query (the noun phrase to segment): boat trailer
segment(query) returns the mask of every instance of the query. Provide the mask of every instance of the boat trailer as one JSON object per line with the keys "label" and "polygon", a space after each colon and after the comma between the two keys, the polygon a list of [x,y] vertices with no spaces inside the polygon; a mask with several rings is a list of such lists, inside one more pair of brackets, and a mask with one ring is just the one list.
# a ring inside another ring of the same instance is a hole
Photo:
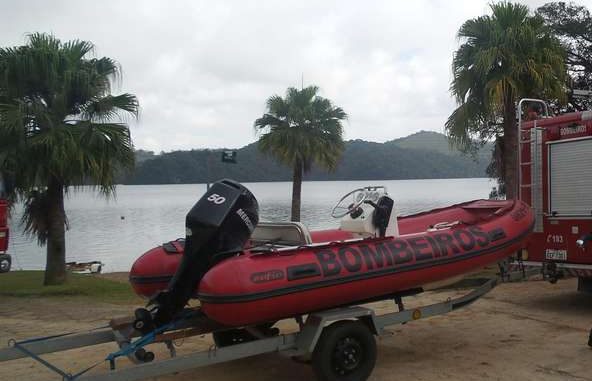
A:
{"label": "boat trailer", "polygon": [[[299,316],[295,318],[299,326],[298,332],[282,334],[276,329],[256,327],[247,327],[240,331],[250,339],[231,342],[222,339],[225,332],[237,331],[236,327],[223,327],[210,320],[197,308],[187,310],[184,317],[168,325],[141,337],[137,329],[133,327],[134,317],[114,319],[106,326],[90,331],[57,335],[20,341],[10,340],[8,348],[0,349],[0,362],[30,357],[39,362],[60,376],[62,380],[92,381],[141,380],[262,354],[276,352],[291,358],[311,363],[317,378],[334,380],[349,379],[356,372],[356,380],[366,380],[373,370],[376,357],[375,335],[383,335],[385,327],[448,313],[471,304],[494,288],[499,282],[517,280],[525,275],[518,273],[505,273],[502,278],[486,278],[475,280],[476,286],[465,295],[438,303],[410,309],[404,308],[403,297],[416,294],[420,291],[392,295],[379,300],[393,299],[396,311],[378,315],[372,309],[361,305],[350,306],[312,313],[304,318]],[[119,350],[110,354],[104,359],[77,373],[69,373],[43,359],[41,355],[97,345],[106,343],[117,343]],[[176,354],[174,340],[213,333],[215,343],[208,350],[182,355]],[[171,358],[155,359],[153,353],[146,350],[145,346],[158,343],[166,345]],[[106,362],[110,363],[110,370],[103,373],[88,372],[93,368]],[[118,357],[126,357],[134,364],[117,368]]]}

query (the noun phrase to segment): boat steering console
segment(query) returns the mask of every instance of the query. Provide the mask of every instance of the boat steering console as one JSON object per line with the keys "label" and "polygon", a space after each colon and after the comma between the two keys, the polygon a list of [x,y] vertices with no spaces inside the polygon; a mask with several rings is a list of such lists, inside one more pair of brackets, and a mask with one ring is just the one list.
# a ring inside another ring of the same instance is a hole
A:
{"label": "boat steering console", "polygon": [[[373,206],[375,206],[381,196],[386,196],[387,192],[385,186],[369,186],[367,187],[355,189],[344,195],[333,208],[331,214],[332,218],[341,218],[347,215],[351,215],[356,213],[362,204],[367,203]],[[347,201],[351,198],[351,201]]]}
{"label": "boat steering console", "polygon": [[332,218],[341,218],[341,229],[364,235],[374,235],[383,237],[386,235],[394,235],[398,233],[396,225],[396,217],[394,211],[394,202],[388,195],[386,187],[382,186],[370,186],[356,189],[346,194],[336,203],[331,212]]}

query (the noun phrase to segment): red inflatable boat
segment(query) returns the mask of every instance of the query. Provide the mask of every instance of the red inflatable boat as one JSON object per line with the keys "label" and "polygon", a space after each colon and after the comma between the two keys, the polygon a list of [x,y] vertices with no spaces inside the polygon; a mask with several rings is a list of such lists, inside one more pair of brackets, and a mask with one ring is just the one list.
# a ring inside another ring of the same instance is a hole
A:
{"label": "red inflatable boat", "polygon": [[[203,312],[211,319],[228,326],[243,326],[282,319],[324,309],[378,299],[400,292],[458,276],[501,260],[523,247],[533,225],[533,216],[530,207],[520,201],[477,200],[408,216],[396,218],[392,204],[378,186],[356,190],[353,203],[345,207],[340,229],[309,233],[303,225],[296,223],[271,224],[259,223],[244,250],[218,262],[204,274],[193,294],[200,301]],[[183,240],[170,242],[147,252],[134,263],[130,273],[131,284],[138,294],[149,297],[166,288],[183,257]]]}

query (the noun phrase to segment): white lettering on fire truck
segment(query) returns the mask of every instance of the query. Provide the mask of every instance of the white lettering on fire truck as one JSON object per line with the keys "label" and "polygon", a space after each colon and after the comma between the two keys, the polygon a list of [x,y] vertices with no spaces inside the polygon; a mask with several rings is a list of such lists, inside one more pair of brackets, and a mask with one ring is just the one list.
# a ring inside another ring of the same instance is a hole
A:
{"label": "white lettering on fire truck", "polygon": [[586,131],[586,126],[584,125],[576,125],[578,126],[573,126],[560,128],[560,135],[562,136],[576,134],[585,133]]}
{"label": "white lettering on fire truck", "polygon": [[558,244],[564,243],[564,239],[562,235],[549,234],[547,237],[547,243],[560,243]]}

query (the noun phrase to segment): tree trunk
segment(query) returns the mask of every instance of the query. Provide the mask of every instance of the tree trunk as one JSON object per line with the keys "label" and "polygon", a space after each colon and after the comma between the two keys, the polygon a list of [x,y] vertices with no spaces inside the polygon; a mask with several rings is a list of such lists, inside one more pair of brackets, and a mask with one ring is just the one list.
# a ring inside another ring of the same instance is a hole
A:
{"label": "tree trunk", "polygon": [[301,161],[297,161],[294,165],[293,178],[292,200],[291,217],[291,221],[300,222],[301,197],[301,189],[302,181],[303,169]]}
{"label": "tree trunk", "polygon": [[65,224],[64,195],[64,189],[63,185],[59,180],[52,178],[49,182],[47,191],[48,211],[47,209],[48,232],[46,265],[44,285],[57,285],[65,283],[66,279],[65,250]]}
{"label": "tree trunk", "polygon": [[516,122],[516,106],[511,92],[505,94],[506,95],[504,103],[504,120],[503,124],[504,138],[503,150],[504,172],[502,175],[504,180],[506,193],[506,199],[517,198],[517,171],[518,167],[517,162],[517,157],[518,143],[517,145],[518,134]]}

